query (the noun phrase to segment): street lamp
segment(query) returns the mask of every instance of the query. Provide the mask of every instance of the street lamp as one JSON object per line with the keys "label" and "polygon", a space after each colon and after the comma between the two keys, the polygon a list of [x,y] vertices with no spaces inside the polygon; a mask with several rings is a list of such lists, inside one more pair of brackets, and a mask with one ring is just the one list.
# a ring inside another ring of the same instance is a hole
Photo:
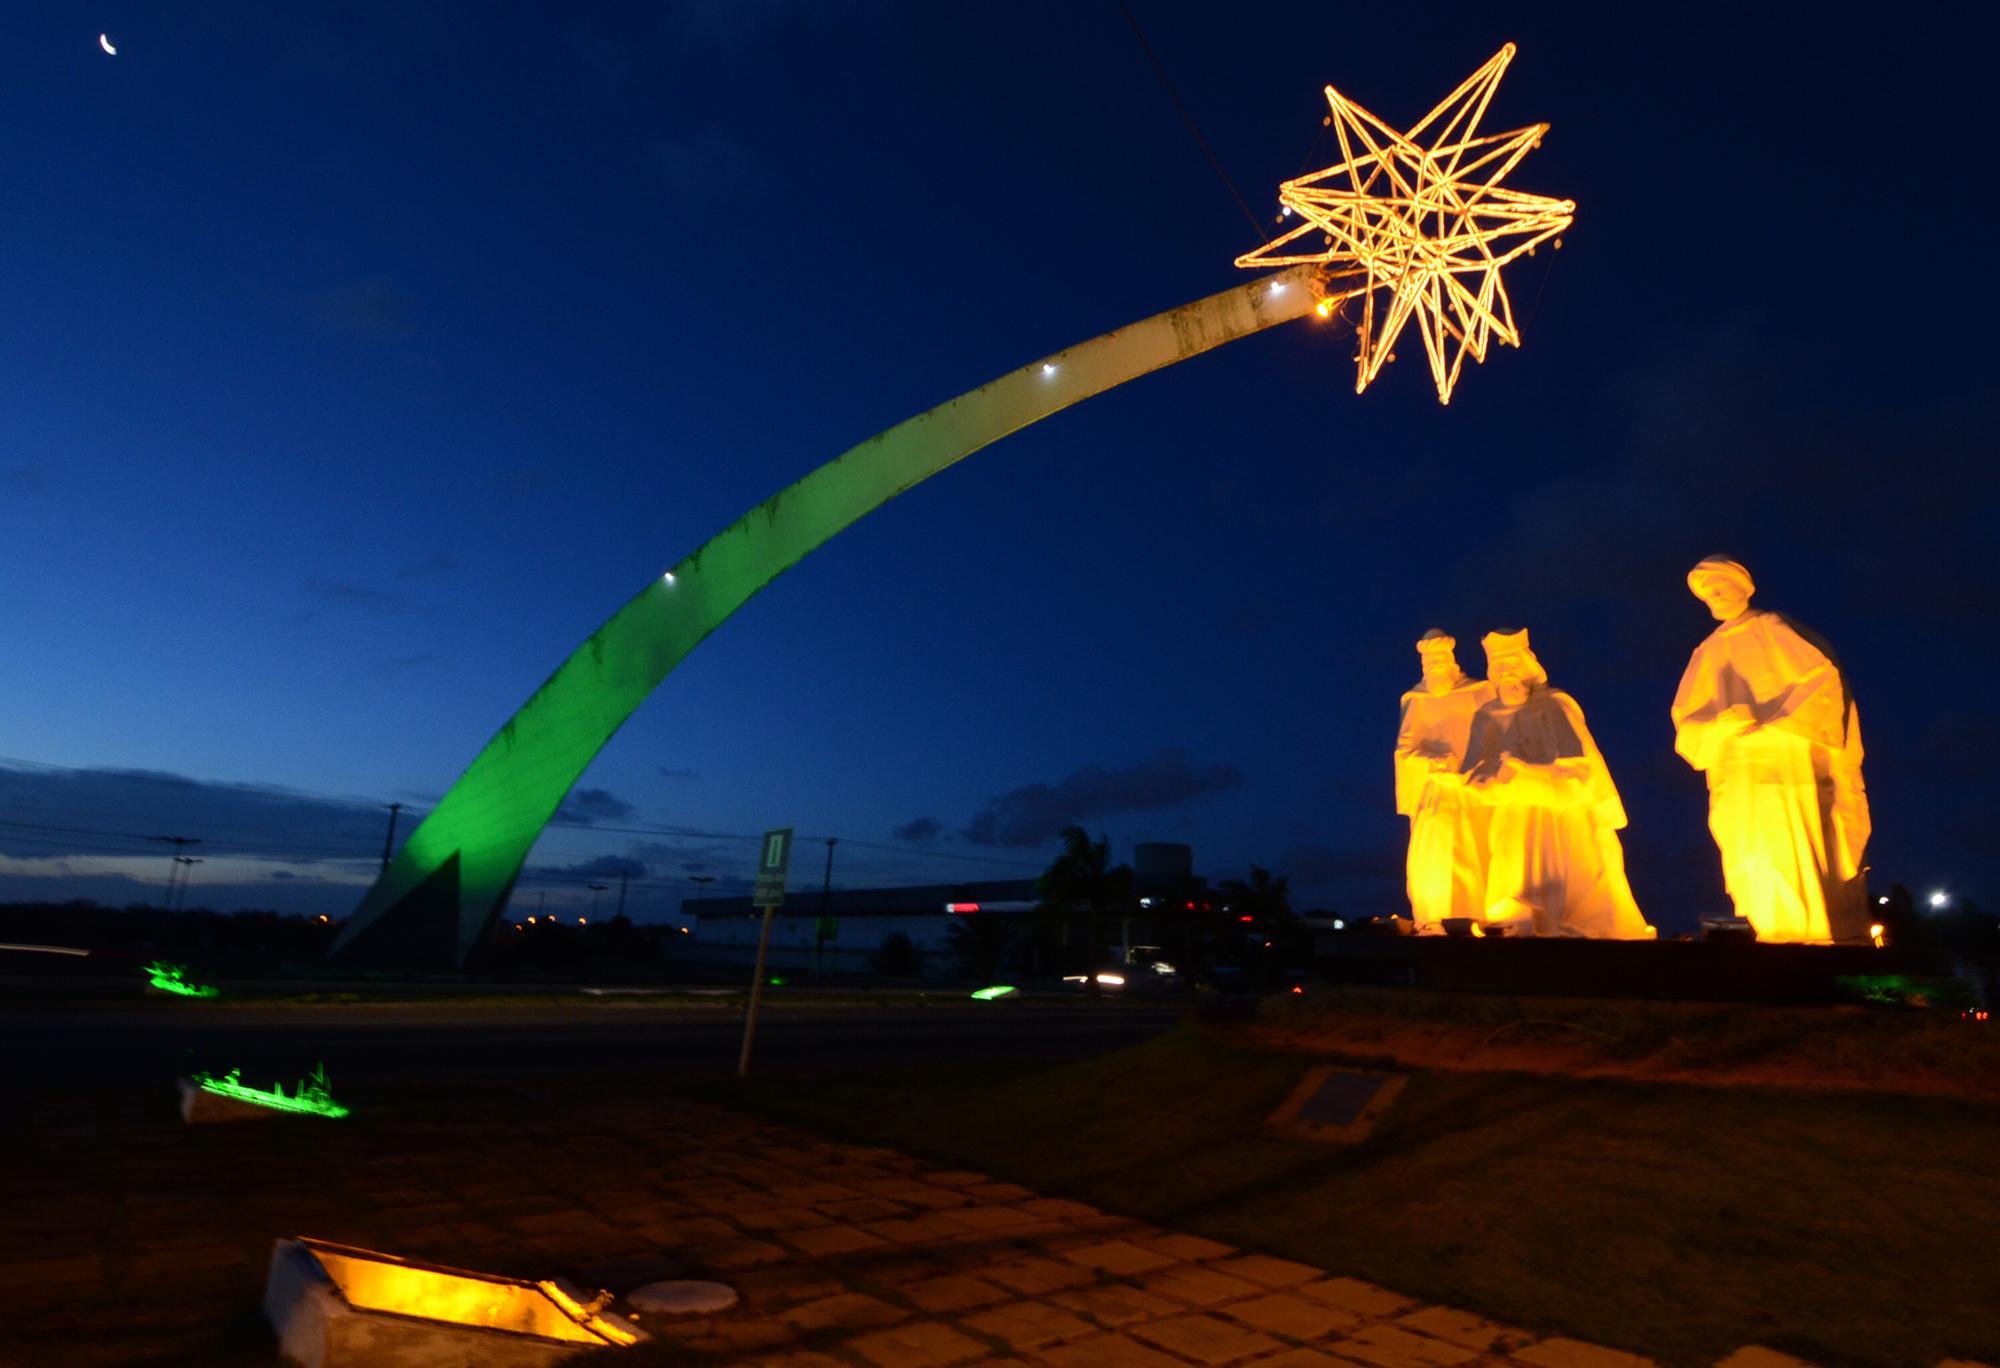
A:
{"label": "street lamp", "polygon": [[1930,906],[1934,909],[1941,909],[1948,905],[1950,901],[1949,894],[1943,890],[1938,890],[1931,893],[1928,900]]}

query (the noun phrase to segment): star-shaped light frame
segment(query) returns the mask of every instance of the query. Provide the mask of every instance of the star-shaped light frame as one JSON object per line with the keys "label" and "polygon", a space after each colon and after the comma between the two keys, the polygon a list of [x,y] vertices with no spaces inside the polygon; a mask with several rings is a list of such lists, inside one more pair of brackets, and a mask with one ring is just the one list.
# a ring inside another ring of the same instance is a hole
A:
{"label": "star-shaped light frame", "polygon": [[[1498,186],[1549,129],[1546,123],[1482,137],[1476,130],[1516,49],[1510,42],[1411,128],[1400,133],[1329,85],[1325,88],[1342,162],[1281,184],[1279,195],[1286,212],[1304,220],[1284,236],[1236,259],[1245,268],[1318,263],[1319,312],[1326,317],[1347,300],[1360,298],[1356,392],[1363,391],[1387,361],[1405,324],[1414,318],[1423,340],[1441,403],[1448,403],[1467,354],[1482,362],[1492,338],[1518,347],[1520,338],[1500,269],[1571,225],[1575,203]],[[1301,239],[1321,237],[1319,249],[1304,252]]]}

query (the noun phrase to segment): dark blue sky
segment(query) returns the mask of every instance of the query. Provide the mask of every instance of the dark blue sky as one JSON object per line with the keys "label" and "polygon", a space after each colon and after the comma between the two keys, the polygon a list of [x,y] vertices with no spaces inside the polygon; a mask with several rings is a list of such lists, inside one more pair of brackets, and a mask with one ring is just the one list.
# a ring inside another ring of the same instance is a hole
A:
{"label": "dark blue sky", "polygon": [[[0,39],[0,757],[0,860],[0,896],[132,896],[166,861],[134,837],[186,827],[211,842],[194,901],[343,911],[381,838],[371,803],[434,798],[567,652],[640,585],[762,498],[858,440],[1031,359],[1234,283],[1252,230],[1183,127],[1115,3],[832,5],[706,0],[672,5],[26,6]],[[1554,124],[1511,183],[1580,203],[1566,247],[1510,268],[1526,347],[1500,350],[1440,409],[1414,339],[1367,395],[1352,395],[1351,341],[1296,323],[1135,383],[991,448],[879,512],[764,593],[675,673],[593,766],[576,822],[543,840],[529,884],[562,901],[614,858],[644,865],[642,914],[666,913],[689,873],[747,874],[746,834],[777,823],[844,837],[836,883],[1010,876],[1047,862],[1034,836],[1070,816],[1114,840],[1185,839],[1214,878],[1259,862],[1292,876],[1307,905],[1364,907],[1396,893],[1401,849],[1386,753],[1423,628],[1447,627],[1476,671],[1483,631],[1526,624],[1555,682],[1582,702],[1633,816],[1624,840],[1641,906],[1672,930],[1721,900],[1701,781],[1672,755],[1667,701],[1708,620],[1681,575],[1703,552],[1728,549],[1758,574],[1760,601],[1813,625],[1841,650],[1861,707],[1879,879],[1990,896],[2000,865],[1987,830],[2000,727],[1972,695],[1994,668],[1995,397],[1985,308],[1986,72],[1979,36],[1896,7],[1863,21],[1831,8],[1132,4],[1229,176],[1266,216],[1279,180],[1311,168],[1329,80],[1391,122],[1409,123],[1508,39],[1521,44],[1488,125]]]}

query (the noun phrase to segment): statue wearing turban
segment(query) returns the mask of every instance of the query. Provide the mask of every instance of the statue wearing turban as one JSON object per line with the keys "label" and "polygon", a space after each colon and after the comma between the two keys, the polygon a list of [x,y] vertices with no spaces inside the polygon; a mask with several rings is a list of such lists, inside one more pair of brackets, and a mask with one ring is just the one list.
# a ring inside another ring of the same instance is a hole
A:
{"label": "statue wearing turban", "polygon": [[1463,775],[1467,791],[1486,811],[1487,868],[1483,921],[1519,935],[1639,939],[1654,937],[1629,889],[1618,831],[1627,823],[1619,795],[1576,701],[1551,686],[1523,631],[1489,633],[1484,639],[1489,678],[1498,694],[1475,715]]}
{"label": "statue wearing turban", "polygon": [[1862,747],[1857,712],[1839,666],[1823,643],[1778,613],[1748,607],[1755,586],[1747,569],[1725,556],[1711,556],[1689,571],[1688,586],[1720,623],[1692,654],[1671,708],[1678,753],[1708,778],[1711,832],[1721,852],[1725,883],[1738,915],[1752,922],[1760,941],[1824,942],[1860,937],[1867,919],[1863,857],[1872,826],[1861,776]]}
{"label": "statue wearing turban", "polygon": [[1406,866],[1408,896],[1418,932],[1439,933],[1446,917],[1478,917],[1484,905],[1484,862],[1477,806],[1467,802],[1457,776],[1464,758],[1474,713],[1495,696],[1491,684],[1465,676],[1455,657],[1455,639],[1433,627],[1416,644],[1423,669],[1418,685],[1403,695],[1395,752],[1396,810],[1411,820]]}

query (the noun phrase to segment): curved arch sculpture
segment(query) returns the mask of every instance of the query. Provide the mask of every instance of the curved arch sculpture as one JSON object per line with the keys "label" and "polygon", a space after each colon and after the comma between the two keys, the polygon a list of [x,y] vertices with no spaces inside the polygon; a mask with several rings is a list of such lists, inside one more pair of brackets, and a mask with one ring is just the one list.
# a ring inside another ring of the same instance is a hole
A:
{"label": "curved arch sculpture", "polygon": [[993,442],[1089,397],[1231,341],[1316,311],[1315,266],[1307,264],[1267,276],[1141,321],[1031,363],[887,430],[843,453],[760,504],[636,594],[578,648],[498,732],[417,828],[350,917],[330,953],[351,961],[389,960],[459,966],[488,932],[504,907],[528,853],[568,792],[612,735],[687,654],[766,585],[828,539],[904,491]]}

